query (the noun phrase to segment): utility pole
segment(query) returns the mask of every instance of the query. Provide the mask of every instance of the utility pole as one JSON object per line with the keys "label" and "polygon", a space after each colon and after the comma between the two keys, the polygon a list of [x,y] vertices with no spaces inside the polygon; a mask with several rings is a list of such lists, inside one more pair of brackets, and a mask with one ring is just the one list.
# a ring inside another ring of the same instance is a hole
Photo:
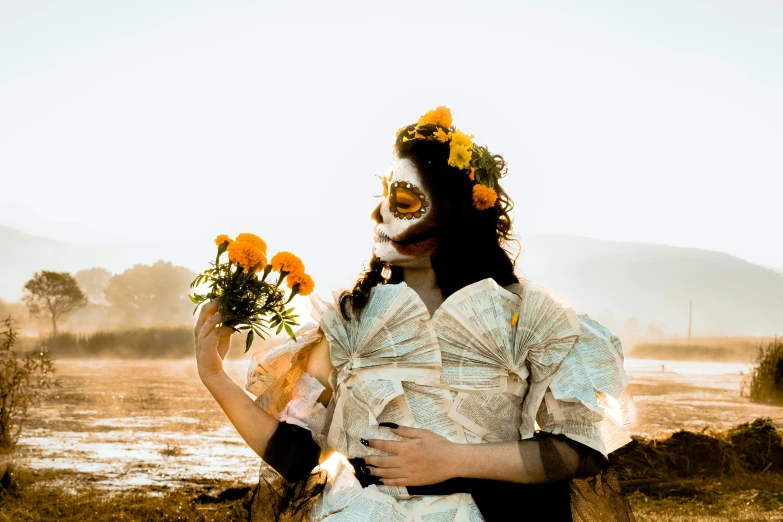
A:
{"label": "utility pole", "polygon": [[689,345],[691,341],[691,337],[692,317],[692,301],[690,301],[689,308],[689,314],[688,335],[688,343]]}

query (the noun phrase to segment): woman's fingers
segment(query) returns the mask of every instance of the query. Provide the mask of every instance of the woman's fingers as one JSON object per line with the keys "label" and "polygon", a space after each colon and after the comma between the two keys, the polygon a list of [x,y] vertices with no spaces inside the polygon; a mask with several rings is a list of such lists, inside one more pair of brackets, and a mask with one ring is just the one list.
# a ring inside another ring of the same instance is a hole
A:
{"label": "woman's fingers", "polygon": [[407,478],[389,478],[381,480],[381,484],[385,486],[395,486],[400,487],[410,485],[410,480]]}
{"label": "woman's fingers", "polygon": [[404,445],[408,443],[404,441],[397,441],[378,439],[368,439],[368,446],[372,448],[378,449],[396,455],[400,453],[400,451],[404,449]]}
{"label": "woman's fingers", "polygon": [[386,479],[398,479],[404,477],[403,471],[399,468],[384,468],[371,466],[365,468],[370,475],[380,477]]}
{"label": "woman's fingers", "polygon": [[201,308],[197,322],[195,326],[195,331],[197,337],[200,331],[208,317],[212,314],[218,309],[219,305],[219,300],[215,298],[203,304]]}
{"label": "woman's fingers", "polygon": [[201,329],[198,337],[200,341],[204,339],[214,331],[216,326],[224,320],[221,314],[215,314],[209,317],[208,317]]}
{"label": "woman's fingers", "polygon": [[222,326],[215,329],[214,333],[219,336],[218,345],[217,344],[218,353],[221,359],[224,359],[230,346],[230,340],[231,336],[234,332],[234,328]]}
{"label": "woman's fingers", "polygon": [[399,466],[399,460],[397,456],[368,455],[364,457],[366,464],[377,467],[388,468],[395,468]]}
{"label": "woman's fingers", "polygon": [[[404,426],[398,426],[395,424],[396,427],[392,427],[388,425],[384,426],[389,428],[396,435],[405,438],[420,438],[426,435],[431,432],[422,429]],[[390,423],[383,423],[380,425],[388,424],[392,424]]]}

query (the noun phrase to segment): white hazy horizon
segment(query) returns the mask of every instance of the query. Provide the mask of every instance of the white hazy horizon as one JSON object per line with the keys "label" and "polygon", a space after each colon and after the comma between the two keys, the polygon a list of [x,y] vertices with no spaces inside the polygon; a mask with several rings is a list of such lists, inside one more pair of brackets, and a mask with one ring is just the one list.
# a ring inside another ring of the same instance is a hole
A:
{"label": "white hazy horizon", "polygon": [[518,233],[570,234],[608,240],[655,243],[727,252],[762,266],[783,266],[783,220],[779,213],[783,184],[783,6],[780,2],[670,1],[632,5],[627,2],[396,2],[393,9],[381,3],[143,1],[124,3],[77,0],[66,3],[5,1],[0,6],[0,224],[76,244],[105,247],[176,239],[209,243],[217,233],[254,232],[267,239],[271,252],[291,249],[322,274],[350,262],[355,273],[370,253],[372,235],[369,215],[380,187],[376,177],[388,166],[395,130],[438,104],[451,107],[455,125],[507,159],[511,170],[503,185],[516,202],[515,226]]}

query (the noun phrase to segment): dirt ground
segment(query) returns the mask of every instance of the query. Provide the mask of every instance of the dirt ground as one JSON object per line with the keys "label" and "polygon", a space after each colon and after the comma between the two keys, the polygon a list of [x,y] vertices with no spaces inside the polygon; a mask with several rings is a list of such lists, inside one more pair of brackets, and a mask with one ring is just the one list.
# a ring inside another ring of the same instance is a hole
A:
{"label": "dirt ground", "polygon": [[[194,361],[170,360],[123,361],[119,360],[59,360],[56,365],[63,388],[36,411],[14,453],[0,455],[0,464],[12,462],[29,473],[22,494],[0,497],[0,520],[84,520],[84,513],[64,506],[80,506],[92,511],[94,520],[245,520],[249,490],[243,489],[258,483],[259,460],[236,433],[198,379]],[[724,429],[765,415],[783,427],[783,408],[751,404],[739,394],[747,364],[628,360],[626,366],[635,406],[634,434],[656,439],[681,429],[696,431],[706,428]],[[783,520],[783,478],[772,473],[746,480],[698,482],[672,491],[634,492],[630,497],[638,521],[663,521]],[[229,371],[238,382],[244,382],[247,361],[228,361]],[[219,497],[225,491],[238,498]]]}

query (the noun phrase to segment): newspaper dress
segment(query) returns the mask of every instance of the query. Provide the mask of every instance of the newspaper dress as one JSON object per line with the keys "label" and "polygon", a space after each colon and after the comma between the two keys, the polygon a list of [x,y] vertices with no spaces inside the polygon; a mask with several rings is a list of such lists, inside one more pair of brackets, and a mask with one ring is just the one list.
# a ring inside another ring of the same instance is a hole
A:
{"label": "newspaper dress", "polygon": [[[336,451],[349,458],[383,453],[361,445],[360,439],[397,438],[378,424],[385,421],[430,430],[454,442],[474,444],[532,438],[536,430],[562,434],[606,455],[631,440],[623,426],[624,390],[627,384],[621,345],[606,329],[586,316],[578,316],[564,300],[542,286],[526,283],[518,295],[499,286],[490,278],[469,285],[448,297],[432,317],[416,292],[403,283],[374,287],[362,315],[347,322],[334,304],[311,297],[311,312],[317,323],[300,328],[296,341],[288,341],[268,351],[255,353],[248,374],[247,390],[257,396],[257,403],[281,420],[307,428],[322,450],[321,461]],[[435,496],[411,496],[404,487],[361,486],[350,466],[340,466],[313,508],[313,521],[475,521],[484,520],[469,493]],[[329,381],[334,393],[327,408],[317,401],[325,387],[304,371],[310,349],[323,335],[328,339],[333,370]]]}

